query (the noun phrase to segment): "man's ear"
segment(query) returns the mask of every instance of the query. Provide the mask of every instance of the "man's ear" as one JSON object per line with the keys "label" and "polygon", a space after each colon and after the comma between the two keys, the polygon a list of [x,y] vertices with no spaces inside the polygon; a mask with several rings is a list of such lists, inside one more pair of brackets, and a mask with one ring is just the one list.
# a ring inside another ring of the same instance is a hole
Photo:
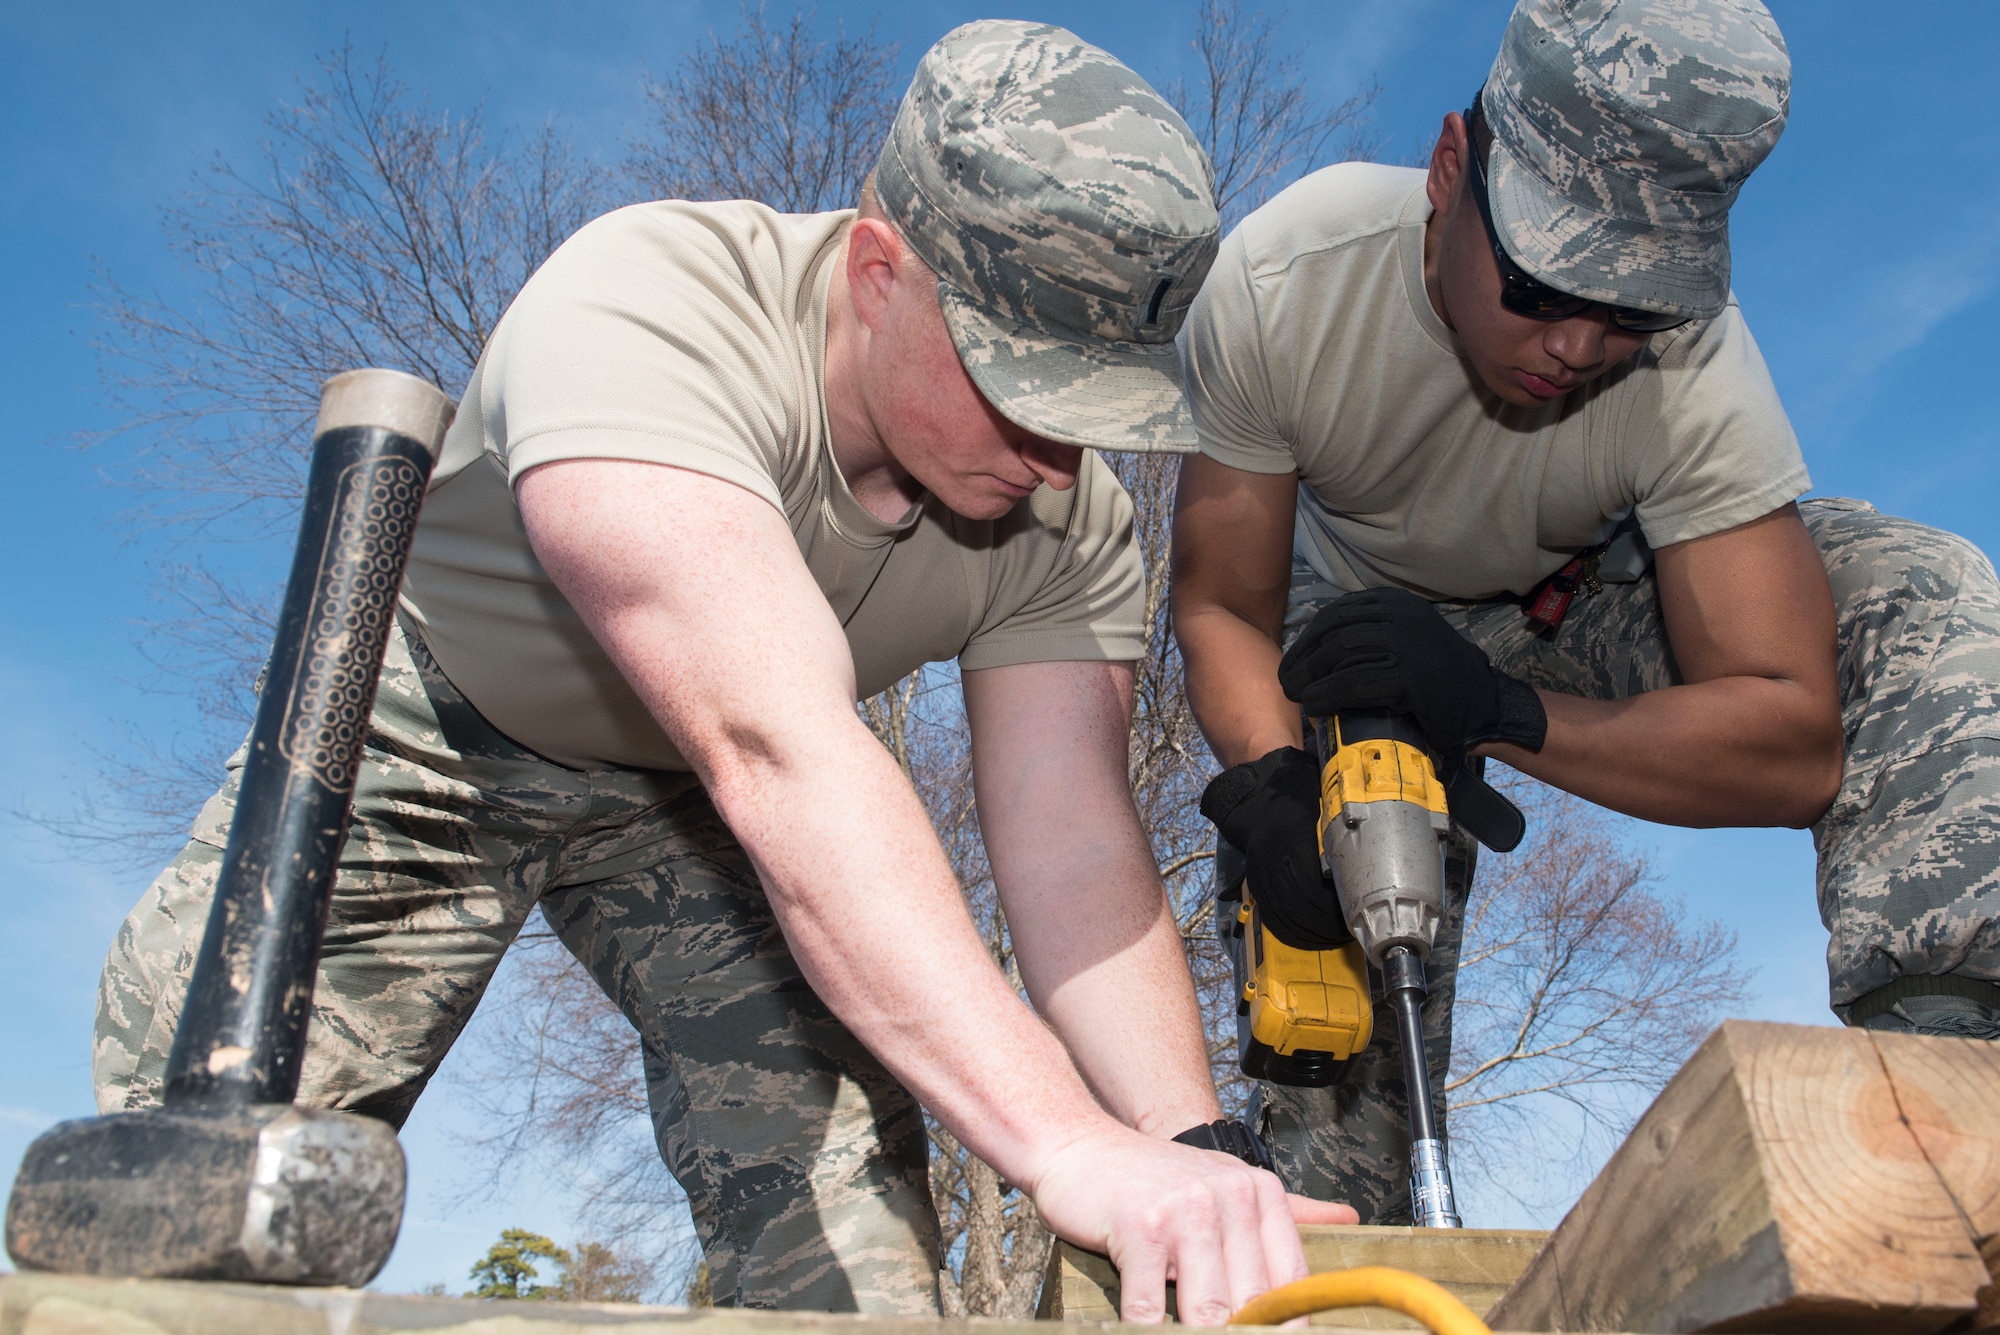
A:
{"label": "man's ear", "polygon": [[845,256],[846,276],[856,315],[862,325],[872,332],[880,328],[887,315],[905,258],[902,239],[890,224],[879,218],[859,216],[851,223]]}
{"label": "man's ear", "polygon": [[1468,130],[1461,113],[1452,112],[1445,115],[1439,138],[1434,148],[1429,166],[1426,192],[1433,209],[1440,214],[1446,213],[1457,192],[1461,178],[1467,166],[1467,155],[1470,151]]}

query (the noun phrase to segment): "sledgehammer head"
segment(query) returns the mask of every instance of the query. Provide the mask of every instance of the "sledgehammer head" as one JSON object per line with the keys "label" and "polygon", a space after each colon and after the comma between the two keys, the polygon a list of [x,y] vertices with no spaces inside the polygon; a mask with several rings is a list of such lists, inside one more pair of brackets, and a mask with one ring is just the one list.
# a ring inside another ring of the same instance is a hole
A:
{"label": "sledgehammer head", "polygon": [[61,1123],[32,1143],[16,1178],[6,1217],[6,1249],[20,1267],[78,1274],[361,1287],[385,1265],[397,1237],[405,1192],[405,1161],[394,1132],[383,1122],[343,1113],[262,1103],[223,1109],[147,1109]]}

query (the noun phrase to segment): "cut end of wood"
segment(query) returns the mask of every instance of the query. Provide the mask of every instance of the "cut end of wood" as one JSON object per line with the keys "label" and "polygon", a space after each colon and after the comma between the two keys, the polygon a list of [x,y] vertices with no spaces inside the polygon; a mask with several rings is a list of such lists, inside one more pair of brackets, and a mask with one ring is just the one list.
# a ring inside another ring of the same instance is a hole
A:
{"label": "cut end of wood", "polygon": [[1979,1312],[1994,1280],[1980,1244],[2000,1229],[2000,1130],[1989,1109],[2000,1105],[2000,1049],[1978,1041],[1873,1034],[1867,1031],[1731,1021],[1711,1036],[1667,1087],[1489,1318],[1491,1325],[1528,1330],[1936,1331]]}

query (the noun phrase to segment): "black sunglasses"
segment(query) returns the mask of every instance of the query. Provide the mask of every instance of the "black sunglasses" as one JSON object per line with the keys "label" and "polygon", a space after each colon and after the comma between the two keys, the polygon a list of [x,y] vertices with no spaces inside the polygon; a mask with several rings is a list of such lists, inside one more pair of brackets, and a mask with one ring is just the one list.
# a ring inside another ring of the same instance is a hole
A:
{"label": "black sunglasses", "polygon": [[1525,273],[1502,246],[1493,217],[1481,154],[1472,140],[1471,128],[1479,111],[1477,103],[1464,114],[1468,130],[1468,158],[1471,164],[1472,191],[1502,277],[1501,304],[1512,313],[1540,321],[1557,321],[1572,318],[1602,305],[1607,311],[1611,325],[1625,332],[1652,334],[1674,329],[1689,322],[1690,317],[1606,304],[1560,291]]}

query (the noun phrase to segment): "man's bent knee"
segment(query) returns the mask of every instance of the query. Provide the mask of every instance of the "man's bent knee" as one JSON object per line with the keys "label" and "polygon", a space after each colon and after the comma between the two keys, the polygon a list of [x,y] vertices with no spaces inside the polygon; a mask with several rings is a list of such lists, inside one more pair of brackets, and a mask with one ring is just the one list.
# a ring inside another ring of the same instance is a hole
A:
{"label": "man's bent knee", "polygon": [[102,969],[94,1027],[92,1069],[95,1096],[100,1113],[157,1105],[163,1094],[167,1061],[221,865],[222,849],[196,839],[162,872],[122,924]]}

